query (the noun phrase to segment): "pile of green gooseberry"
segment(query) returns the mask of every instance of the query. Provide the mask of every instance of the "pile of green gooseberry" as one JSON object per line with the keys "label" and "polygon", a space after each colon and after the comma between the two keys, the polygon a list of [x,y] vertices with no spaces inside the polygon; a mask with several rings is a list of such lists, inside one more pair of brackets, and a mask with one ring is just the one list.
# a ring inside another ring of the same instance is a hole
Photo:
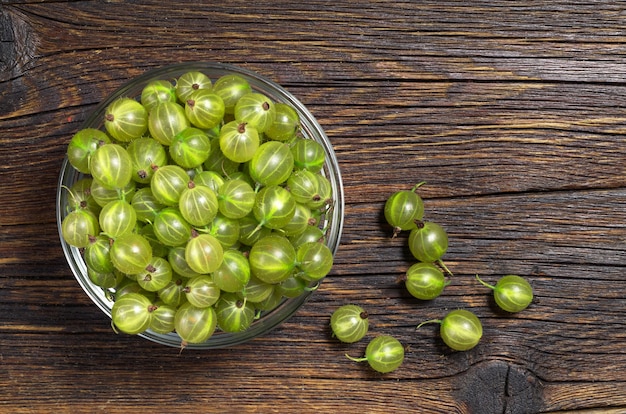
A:
{"label": "pile of green gooseberry", "polygon": [[330,272],[334,257],[325,240],[328,214],[333,207],[333,189],[323,170],[327,155],[321,143],[303,136],[298,113],[290,104],[272,101],[269,97],[252,89],[248,81],[237,74],[225,74],[214,81],[200,71],[189,71],[172,80],[159,79],[148,82],[138,97],[119,97],[106,107],[102,129],[84,128],[71,137],[66,153],[70,164],[84,175],[68,189],[69,206],[61,225],[62,238],[70,245],[81,249],[90,282],[105,290],[113,302],[111,313],[114,330],[136,335],[149,330],[159,334],[178,333],[182,345],[206,342],[218,328],[226,332],[243,332],[264,312],[272,310],[284,300],[312,290]]}
{"label": "pile of green gooseberry", "polygon": [[[417,262],[411,265],[401,279],[409,293],[417,299],[427,301],[435,299],[441,295],[445,287],[451,283],[448,276],[454,276],[442,260],[448,248],[448,234],[442,226],[434,222],[423,220],[424,210],[423,200],[415,191],[425,183],[417,183],[411,190],[403,190],[393,193],[387,200],[384,207],[384,215],[387,222],[393,229],[392,239],[403,231],[409,231],[408,247]],[[454,351],[466,351],[475,347],[482,337],[483,329],[480,319],[471,311],[466,309],[455,309],[448,312],[443,318],[424,321],[417,328],[429,323],[436,323],[440,325],[440,335],[444,343]],[[494,286],[485,282],[476,274],[476,281],[493,291],[495,302],[499,308],[508,313],[520,312],[528,307],[533,299],[533,290],[527,280],[517,275],[506,275],[500,278]],[[398,340],[389,335],[380,335],[370,341],[362,358],[347,357],[354,361],[367,361],[374,370],[383,373],[391,372],[402,364],[404,357],[404,347]],[[337,308],[331,316],[330,323],[334,337],[345,343],[354,343],[365,337],[369,326],[368,313],[358,305],[350,304]]]}

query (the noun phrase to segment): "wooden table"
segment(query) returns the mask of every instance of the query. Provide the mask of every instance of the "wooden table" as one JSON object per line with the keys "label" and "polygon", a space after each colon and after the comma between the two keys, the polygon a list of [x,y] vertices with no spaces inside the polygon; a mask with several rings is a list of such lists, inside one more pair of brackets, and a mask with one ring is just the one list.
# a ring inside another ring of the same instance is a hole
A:
{"label": "wooden table", "polygon": [[[571,2],[355,1],[347,2],[289,1],[210,2],[118,1],[32,2],[7,0],[0,4],[0,201],[0,411],[4,413],[269,412],[460,413],[626,413],[626,144],[626,37],[624,4],[606,1]],[[344,233],[332,272],[306,305],[286,323],[265,336],[231,349],[181,352],[135,337],[113,333],[109,321],[84,293],[72,275],[61,250],[55,218],[56,184],[68,141],[99,102],[132,77],[169,63],[200,60],[226,62],[254,70],[283,85],[306,105],[324,127],[335,148],[343,174],[346,200]],[[421,181],[427,219],[445,226],[451,242],[444,261],[455,275],[442,296],[426,304],[412,298],[397,280],[412,263],[404,234],[393,240],[381,214],[389,194]],[[468,352],[452,352],[443,345],[434,326],[414,329],[423,320],[441,317],[454,307],[474,310],[484,323],[482,343]],[[521,274],[533,284],[536,300],[527,310],[511,316],[498,312],[473,275],[492,282],[505,273]],[[383,376],[347,359],[344,354],[362,355],[368,340],[379,334],[394,334],[407,348],[405,363],[396,371]],[[334,308],[354,302],[368,309],[372,326],[366,340],[345,346],[330,336],[327,322]]]}

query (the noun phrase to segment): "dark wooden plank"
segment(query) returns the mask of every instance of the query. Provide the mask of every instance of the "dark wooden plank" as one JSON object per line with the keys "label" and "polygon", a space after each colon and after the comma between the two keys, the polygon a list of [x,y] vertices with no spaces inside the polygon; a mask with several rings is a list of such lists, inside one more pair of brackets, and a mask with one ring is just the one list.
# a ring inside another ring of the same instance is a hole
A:
{"label": "dark wooden plank", "polygon": [[[155,2],[4,2],[0,8],[0,197],[3,201],[0,234],[0,410],[10,412],[55,412],[206,411],[208,406],[247,412],[342,412],[361,406],[366,412],[501,413],[571,412],[620,413],[626,409],[625,343],[626,282],[623,278],[626,246],[624,114],[626,103],[622,71],[626,54],[621,5],[607,2],[543,3],[392,2],[330,3],[313,0],[302,4],[270,1],[186,4]],[[310,300],[292,319],[266,336],[234,348],[204,352],[166,348],[138,338],[114,334],[106,317],[91,303],[75,281],[59,247],[55,210],[56,183],[66,145],[96,104],[131,77],[169,62],[215,60],[246,66],[286,86],[315,114],[333,142],[343,173],[346,196],[344,233],[333,271]],[[412,298],[397,280],[413,262],[403,234],[394,240],[382,216],[383,201],[393,192],[421,181],[427,219],[439,222],[449,231],[450,247],[444,259],[454,275],[443,296],[426,304]],[[407,362],[395,372],[382,376],[344,357],[362,354],[367,342],[343,346],[331,337],[327,323],[334,308],[350,302],[363,304],[371,315],[370,338],[383,332],[395,335],[407,346]],[[473,351],[449,352],[431,325],[415,330],[417,324],[458,307],[471,308],[483,319],[484,339]],[[475,273],[492,282],[505,272],[525,275],[535,288],[535,303],[517,316],[498,312],[486,289],[476,283]]]}

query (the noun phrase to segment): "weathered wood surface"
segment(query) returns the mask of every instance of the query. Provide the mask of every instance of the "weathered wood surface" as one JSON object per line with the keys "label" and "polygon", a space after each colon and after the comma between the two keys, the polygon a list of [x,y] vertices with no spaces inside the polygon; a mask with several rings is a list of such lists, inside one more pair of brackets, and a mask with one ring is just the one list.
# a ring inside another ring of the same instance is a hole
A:
{"label": "weathered wood surface", "polygon": [[[0,9],[0,182],[0,412],[214,412],[344,412],[356,408],[364,412],[501,413],[626,413],[626,143],[626,51],[625,6],[618,2],[412,2],[358,1],[336,3],[312,0],[300,4],[284,1],[226,2],[65,2],[1,1]],[[346,201],[344,234],[332,274],[295,317],[268,335],[232,349],[182,352],[112,332],[106,319],[79,288],[62,256],[54,214],[57,177],[67,142],[96,104],[129,78],[170,62],[218,60],[258,71],[288,88],[315,114],[334,144],[344,177]],[[456,276],[441,298],[425,305],[411,298],[396,280],[412,262],[403,236],[393,240],[381,217],[382,206],[389,193],[420,181],[428,182],[422,190],[428,216],[449,231],[450,248],[444,259]],[[348,302],[360,303],[370,311],[372,326],[369,338],[381,333],[395,334],[407,347],[407,360],[398,371],[382,376],[347,360],[344,353],[362,354],[367,341],[348,346],[331,339],[327,325],[331,311]],[[477,348],[463,353],[447,351],[432,326],[415,331],[416,324],[458,307],[472,308],[483,320],[486,334]],[[535,288],[536,302],[527,310],[513,317],[499,313],[472,277],[477,273],[490,282],[506,272],[526,276]]]}

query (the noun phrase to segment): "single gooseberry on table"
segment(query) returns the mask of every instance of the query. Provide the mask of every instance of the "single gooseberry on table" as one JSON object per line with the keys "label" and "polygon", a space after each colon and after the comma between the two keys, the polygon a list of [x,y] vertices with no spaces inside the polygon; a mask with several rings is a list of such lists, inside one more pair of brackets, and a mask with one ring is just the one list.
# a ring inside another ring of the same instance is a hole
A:
{"label": "single gooseberry on table", "polygon": [[405,354],[405,349],[401,342],[392,336],[388,335],[380,335],[371,340],[368,344],[365,351],[365,356],[360,358],[356,358],[346,355],[350,359],[356,362],[366,361],[372,369],[380,373],[388,373],[393,371],[400,367],[404,360]]}
{"label": "single gooseberry on table", "polygon": [[510,313],[514,313],[519,312],[525,309],[532,303],[533,297],[533,289],[527,280],[517,275],[506,275],[499,279],[495,286],[482,281],[477,274],[476,279],[483,285],[493,290],[494,298],[497,305],[503,310]]}
{"label": "single gooseberry on table", "polygon": [[334,336],[342,342],[347,343],[354,343],[362,339],[367,334],[369,327],[369,317],[366,311],[360,306],[352,304],[347,304],[336,309],[331,316],[330,321],[330,325]]}
{"label": "single gooseberry on table", "polygon": [[483,332],[482,325],[478,317],[470,311],[463,309],[458,309],[449,312],[443,319],[435,319],[426,321],[419,324],[417,329],[426,324],[431,323],[436,323],[440,324],[440,335],[445,344],[452,349],[458,351],[466,351],[475,347],[479,342],[482,337]]}

